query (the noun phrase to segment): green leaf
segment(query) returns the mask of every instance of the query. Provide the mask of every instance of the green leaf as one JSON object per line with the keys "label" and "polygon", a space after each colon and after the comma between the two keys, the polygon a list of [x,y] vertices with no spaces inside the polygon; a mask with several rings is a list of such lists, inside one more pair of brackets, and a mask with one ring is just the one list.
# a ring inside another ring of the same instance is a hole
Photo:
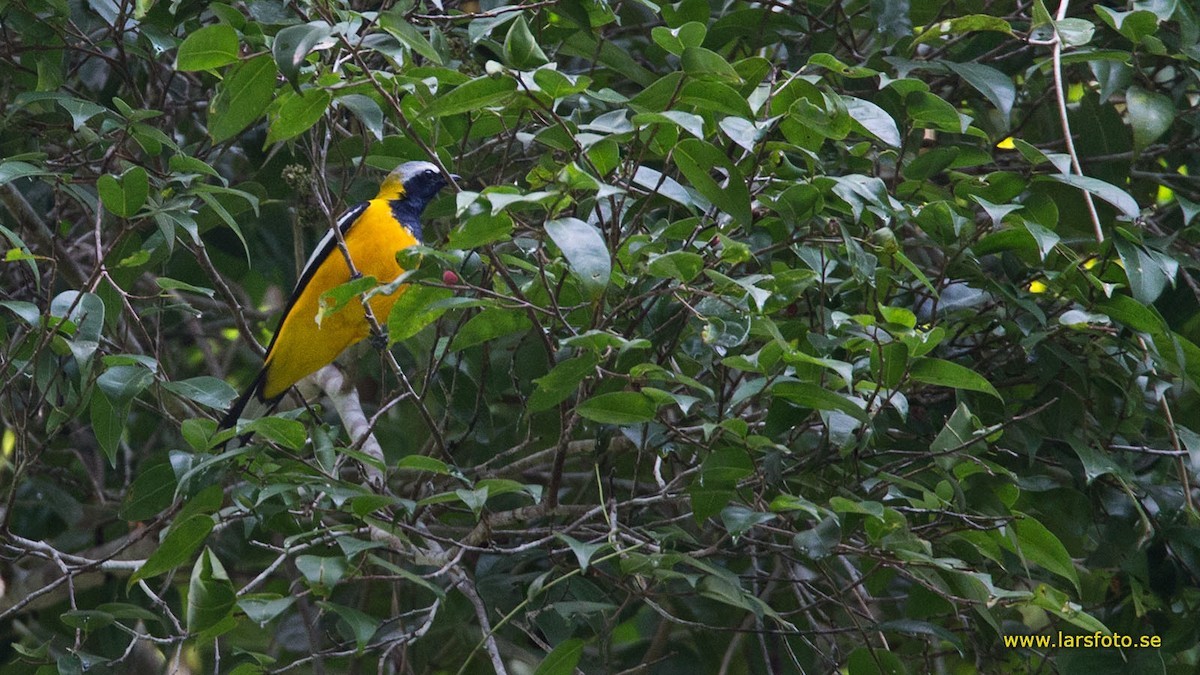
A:
{"label": "green leaf", "polygon": [[1067,550],[1056,536],[1034,517],[1015,511],[1018,518],[1009,524],[1010,532],[1013,538],[1001,540],[1004,546],[1019,555],[1023,560],[1034,563],[1051,572],[1066,579],[1072,583],[1077,592],[1081,592],[1078,574]]}
{"label": "green leaf", "polygon": [[584,378],[593,373],[600,360],[596,353],[588,353],[559,363],[545,376],[534,380],[537,387],[527,401],[527,409],[531,412],[537,412],[551,407],[565,400],[572,394],[577,392]]}
{"label": "green leaf", "polygon": [[489,488],[485,486],[475,490],[465,489],[455,490],[453,494],[465,505],[472,511],[476,518],[479,518],[489,496]]}
{"label": "green leaf", "polygon": [[301,555],[296,558],[295,563],[297,568],[305,578],[310,587],[327,590],[340,582],[348,570],[348,563],[345,557],[339,556],[330,557],[310,555]]}
{"label": "green leaf", "polygon": [[404,13],[395,8],[380,13],[380,25],[388,32],[414,51],[437,65],[445,65],[441,54],[417,28],[404,19]]}
{"label": "green leaf", "polygon": [[841,99],[857,130],[874,137],[892,147],[900,147],[902,140],[899,130],[895,121],[884,109],[872,102],[850,96],[842,95]]}
{"label": "green leaf", "polygon": [[506,213],[502,213],[494,215],[489,212],[480,212],[469,217],[458,227],[451,230],[447,244],[448,249],[468,249],[479,248],[488,244],[510,240],[514,225],[512,217]]}
{"label": "green leaf", "polygon": [[166,536],[158,547],[145,562],[130,578],[128,584],[131,588],[138,580],[148,579],[171,570],[186,562],[207,538],[215,525],[212,516],[205,514],[195,514],[174,522]]}
{"label": "green leaf", "polygon": [[187,36],[180,45],[176,56],[175,69],[181,71],[189,71],[212,70],[238,61],[239,55],[238,35],[234,28],[227,24],[219,23],[203,27]]}
{"label": "green leaf", "polygon": [[331,611],[338,616],[349,630],[350,634],[355,641],[358,652],[362,653],[381,625],[381,621],[359,610],[327,601],[322,601],[317,604],[324,610]]}
{"label": "green leaf", "polygon": [[678,102],[693,106],[698,109],[746,119],[754,119],[754,115],[745,97],[728,85],[715,81],[691,80],[684,84],[678,95]]}
{"label": "green leaf", "polygon": [[406,471],[426,472],[438,475],[452,475],[450,467],[438,459],[421,455],[407,455],[394,465],[396,470]]}
{"label": "green leaf", "polygon": [[97,189],[104,207],[119,217],[128,218],[133,216],[145,203],[149,194],[149,185],[147,171],[137,165],[127,170],[119,178],[109,174],[101,175],[97,182]]}
{"label": "green leaf", "polygon": [[1079,18],[1066,18],[1054,22],[1054,27],[1065,47],[1078,47],[1088,44],[1094,36],[1095,26],[1091,21]]}
{"label": "green leaf", "polygon": [[260,628],[290,608],[297,598],[291,595],[282,596],[276,593],[246,594],[237,600],[237,605],[248,617],[252,621],[258,624]]}
{"label": "green leaf", "polygon": [[792,537],[791,546],[796,552],[809,559],[820,560],[832,554],[834,549],[841,540],[841,528],[838,519],[832,514],[820,520],[813,528],[799,532]]}
{"label": "green leaf", "polygon": [[223,380],[209,376],[200,376],[180,381],[163,383],[164,388],[182,397],[213,409],[223,410],[239,393]]}
{"label": "green leaf", "polygon": [[[1029,601],[1030,605],[1043,609],[1051,614],[1080,628],[1084,633],[1093,635],[1098,634],[1109,635],[1113,633],[1103,623],[1083,610],[1079,604],[1071,601],[1067,594],[1046,584],[1038,584]],[[1127,656],[1113,672],[1162,672],[1163,661],[1156,650],[1136,650],[1137,654],[1144,651],[1151,655],[1150,669],[1129,670],[1130,660]],[[1103,654],[1109,650],[1097,650],[1097,652]],[[1068,669],[1063,673],[1072,673]],[[1119,654],[1119,650],[1111,650]]]}
{"label": "green leaf", "polygon": [[848,398],[818,385],[805,382],[783,381],[775,384],[771,390],[774,395],[795,404],[816,410],[837,411],[847,414],[864,423],[869,422],[870,418],[864,409]]}
{"label": "green leaf", "polygon": [[907,369],[909,357],[909,349],[904,342],[894,341],[879,346],[877,354],[873,352],[872,372],[878,373],[879,383],[886,388],[893,389],[899,386]]}
{"label": "green leaf", "polygon": [[606,541],[590,544],[581,541],[562,533],[555,533],[556,537],[568,544],[569,547],[576,557],[582,572],[586,573],[592,558],[598,551],[609,545]]}
{"label": "green leaf", "polygon": [[738,481],[754,473],[754,464],[744,450],[732,448],[721,448],[710,453],[701,466],[701,470],[692,483],[688,490],[695,521],[699,523],[721,512],[733,497]]}
{"label": "green leaf", "polygon": [[[323,292],[319,299],[319,307],[315,317],[316,324],[320,326],[326,318],[343,310],[352,302],[361,304],[361,296],[379,285],[378,280],[372,276],[362,276],[356,279],[352,279]],[[334,255],[341,255],[336,250]]]}
{"label": "green leaf", "polygon": [[[1129,12],[1122,12],[1099,5],[1094,8],[1098,16],[1106,23],[1118,31],[1136,45],[1140,44],[1144,37],[1153,36],[1158,28],[1159,18],[1154,12],[1142,9]],[[1170,14],[1168,10],[1163,18]]]}
{"label": "green leaf", "polygon": [[999,110],[1006,124],[1009,120],[1016,97],[1016,88],[1011,78],[993,67],[978,63],[959,63],[947,61],[943,64],[986,97]]}
{"label": "green leaf", "polygon": [[936,23],[919,32],[913,43],[915,45],[931,41],[944,36],[961,34],[978,31],[991,31],[1000,32],[1012,36],[1013,32],[1010,24],[1002,18],[996,16],[976,14],[957,17]]}
{"label": "green leaf", "polygon": [[846,671],[847,675],[906,675],[908,671],[903,662],[894,652],[881,648],[873,648],[861,647],[851,652],[847,661]]}
{"label": "green leaf", "polygon": [[966,132],[967,123],[955,107],[941,98],[931,93],[923,91],[914,91],[906,97],[907,112],[917,127],[934,129],[956,134],[961,134]]}
{"label": "green leaf", "polygon": [[607,246],[599,230],[594,226],[575,218],[564,218],[550,221],[545,224],[546,232],[563,253],[576,276],[590,297],[594,299],[601,296],[608,284],[611,271],[611,260]]}
{"label": "green leaf", "polygon": [[289,26],[279,31],[272,42],[272,53],[278,70],[294,87],[298,87],[297,80],[300,69],[305,62],[308,55],[317,44],[331,35],[332,31],[329,25],[323,21],[315,21],[309,23]]}
{"label": "green leaf", "polygon": [[702,45],[707,31],[706,27],[703,23],[692,21],[673,29],[661,26],[654,27],[651,31],[651,37],[654,42],[666,51],[676,56],[681,56],[687,47],[698,47]]}
{"label": "green leaf", "polygon": [[242,429],[247,433],[256,433],[267,439],[293,451],[298,451],[302,449],[308,440],[308,433],[303,424],[295,420],[272,417],[266,417],[252,421]]}
{"label": "green leaf", "polygon": [[1097,305],[1097,309],[1109,316],[1113,320],[1126,326],[1135,331],[1155,335],[1164,335],[1168,329],[1166,322],[1156,309],[1131,297],[1123,295],[1115,295],[1109,299]]}
{"label": "green leaf", "polygon": [[646,395],[638,392],[612,392],[595,396],[579,404],[575,411],[584,418],[601,423],[620,425],[632,425],[653,421],[657,409],[653,401]]}
{"label": "green leaf", "polygon": [[523,14],[519,14],[511,24],[503,44],[503,52],[506,62],[517,69],[528,70],[547,63],[549,59],[542,50],[533,34]]}
{"label": "green leaf", "polygon": [[115,466],[118,448],[121,436],[124,431],[124,421],[127,415],[129,404],[125,403],[117,404],[107,395],[100,391],[95,391],[91,398],[89,408],[89,419],[92,431],[111,466]]}
{"label": "green leaf", "polygon": [[186,615],[186,623],[190,632],[199,633],[214,627],[221,623],[231,612],[236,602],[236,593],[226,571],[214,553],[206,547],[193,567],[188,589],[188,599]]}
{"label": "green leaf", "polygon": [[332,99],[331,93],[323,89],[309,89],[298,95],[293,92],[288,92],[282,97],[283,102],[276,114],[272,116],[265,145],[269,145],[296,137],[309,129],[320,120],[328,109]]}
{"label": "green leaf", "polygon": [[669,253],[653,257],[649,263],[647,269],[653,276],[661,278],[673,278],[686,284],[696,277],[704,267],[704,261],[703,257],[695,253],[684,251],[674,251]]}
{"label": "green leaf", "polygon": [[422,111],[421,116],[435,118],[481,110],[487,107],[500,104],[514,95],[517,87],[516,81],[510,77],[497,77],[483,76],[460,85],[436,99]]}
{"label": "green leaf", "polygon": [[584,640],[577,638],[569,638],[559,643],[554,648],[538,666],[533,675],[573,675],[582,655],[585,644]]}
{"label": "green leaf", "polygon": [[[706,141],[690,138],[679,142],[675,147],[673,156],[676,164],[687,179],[705,198],[729,215],[742,226],[751,226],[750,196],[745,177],[722,152]],[[724,187],[712,178],[711,171],[719,166],[725,173]]]}
{"label": "green leaf", "polygon": [[963,389],[985,393],[1004,401],[999,392],[982,375],[971,369],[949,361],[928,357],[923,357],[913,361],[910,371],[910,376],[914,381],[957,389]]}
{"label": "green leaf", "polygon": [[265,54],[235,65],[230,73],[219,86],[210,106],[208,120],[209,133],[215,143],[220,143],[231,138],[249,125],[262,117],[275,92],[276,68],[273,58]]}
{"label": "green leaf", "polygon": [[759,512],[740,505],[730,505],[721,510],[720,515],[722,523],[727,531],[735,541],[742,535],[748,532],[757,526],[774,520],[778,517],[773,513]]}
{"label": "green leaf", "polygon": [[1140,213],[1140,208],[1134,198],[1121,188],[1101,180],[1085,176],[1058,174],[1049,174],[1047,178],[1084,190],[1106,201],[1115,207],[1125,216],[1129,218],[1136,218]]}
{"label": "green leaf", "polygon": [[100,629],[110,625],[116,620],[114,616],[106,612],[95,610],[70,610],[59,616],[63,624],[71,628],[88,632]]}
{"label": "green leaf", "polygon": [[387,318],[387,327],[389,344],[393,344],[410,338],[437,320],[448,308],[437,303],[453,297],[453,293],[450,289],[421,285],[409,285],[400,293]]}
{"label": "green leaf", "polygon": [[473,316],[458,332],[451,343],[450,350],[459,351],[501,337],[530,330],[532,323],[524,311],[497,308],[488,308]]}
{"label": "green leaf", "polygon": [[1176,109],[1170,97],[1160,93],[1148,91],[1134,85],[1126,91],[1126,102],[1129,121],[1132,128],[1135,149],[1143,150],[1153,143],[1169,130],[1176,118]]}
{"label": "green leaf", "polygon": [[336,100],[337,104],[345,107],[355,115],[366,129],[378,140],[382,140],[384,118],[382,110],[375,100],[367,96],[359,94],[346,94],[339,96]]}
{"label": "green leaf", "polygon": [[959,451],[969,451],[979,447],[979,442],[983,440],[983,436],[979,433],[981,425],[979,420],[964,403],[959,403],[941,430],[929,446],[931,452],[936,455]]}
{"label": "green leaf", "polygon": [[736,84],[742,81],[736,70],[720,55],[697,45],[695,47],[685,47],[682,54],[681,61],[684,71],[688,76],[721,81]]}
{"label": "green leaf", "polygon": [[1148,306],[1156,301],[1168,285],[1174,283],[1179,264],[1167,255],[1152,251],[1118,236],[1114,238],[1114,243],[1121,261],[1133,298]]}
{"label": "green leaf", "polygon": [[861,66],[850,66],[831,54],[822,52],[814,54],[808,59],[808,64],[812,66],[819,66],[839,75],[854,79],[872,77],[879,75],[879,71]]}
{"label": "green leaf", "polygon": [[128,521],[137,521],[150,519],[170,506],[173,502],[177,483],[174,472],[169,463],[154,464],[143,470],[131,484],[119,513],[122,519]]}

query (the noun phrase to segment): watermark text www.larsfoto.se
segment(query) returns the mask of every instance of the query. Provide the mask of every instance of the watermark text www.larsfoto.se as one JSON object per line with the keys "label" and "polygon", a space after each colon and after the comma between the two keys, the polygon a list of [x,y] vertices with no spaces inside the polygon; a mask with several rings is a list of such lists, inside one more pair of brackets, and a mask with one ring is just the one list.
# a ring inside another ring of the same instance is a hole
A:
{"label": "watermark text www.larsfoto.se", "polygon": [[1108,634],[1098,631],[1091,634],[1065,634],[1060,631],[1055,634],[1039,635],[1004,635],[1003,641],[1006,648],[1033,648],[1037,649],[1068,648],[1158,648],[1163,645],[1160,636],[1148,635],[1135,636],[1116,633]]}

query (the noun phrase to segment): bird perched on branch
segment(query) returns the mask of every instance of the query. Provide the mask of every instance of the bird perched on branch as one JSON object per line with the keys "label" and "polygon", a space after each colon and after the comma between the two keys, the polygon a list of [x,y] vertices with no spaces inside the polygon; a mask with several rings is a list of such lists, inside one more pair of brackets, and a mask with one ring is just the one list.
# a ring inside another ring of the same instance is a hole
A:
{"label": "bird perched on branch", "polygon": [[[355,301],[317,321],[322,293],[360,276],[372,276],[381,284],[391,283],[404,272],[396,259],[399,252],[420,242],[422,234],[419,218],[426,206],[447,183],[438,167],[429,162],[413,161],[399,165],[384,179],[376,196],[367,202],[356,205],[340,217],[336,225],[342,237],[330,228],[307,261],[283,313],[279,326],[267,349],[264,365],[252,383],[231,407],[220,425],[221,430],[234,427],[250,400],[257,399],[269,405],[276,404],[293,384],[331,362],[348,347],[369,336],[371,330],[362,303]],[[367,301],[375,318],[384,324],[404,285],[389,294],[376,294]],[[353,266],[347,264],[347,254]]]}

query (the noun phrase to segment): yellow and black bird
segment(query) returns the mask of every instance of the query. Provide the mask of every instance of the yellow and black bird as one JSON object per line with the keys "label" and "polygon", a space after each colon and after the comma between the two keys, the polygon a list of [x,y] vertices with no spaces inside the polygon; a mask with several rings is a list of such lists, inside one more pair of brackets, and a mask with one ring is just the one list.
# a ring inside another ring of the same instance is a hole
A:
{"label": "yellow and black bird", "polygon": [[[316,320],[322,294],[350,280],[351,272],[334,232],[331,228],[308,259],[291,296],[283,311],[280,323],[268,347],[263,367],[253,382],[232,406],[220,425],[220,429],[233,428],[250,400],[256,398],[273,407],[293,384],[331,362],[345,349],[367,337],[371,331],[361,302],[351,302],[339,311],[324,317],[319,325]],[[411,161],[400,165],[384,179],[376,196],[367,202],[356,205],[340,217],[337,224],[357,274],[375,277],[382,285],[391,282],[404,272],[396,259],[398,252],[421,242],[422,231],[419,219],[426,206],[448,182],[436,165],[424,161]],[[390,311],[403,290],[403,286],[390,295],[377,294],[368,300],[373,314],[379,322],[386,322]]]}

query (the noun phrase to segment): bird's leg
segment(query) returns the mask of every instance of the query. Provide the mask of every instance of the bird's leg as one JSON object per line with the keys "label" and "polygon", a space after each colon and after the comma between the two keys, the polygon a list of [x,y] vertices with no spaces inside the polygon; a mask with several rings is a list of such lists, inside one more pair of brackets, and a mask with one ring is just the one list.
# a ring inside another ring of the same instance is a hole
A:
{"label": "bird's leg", "polygon": [[386,327],[380,325],[378,332],[373,326],[371,332],[371,333],[368,339],[371,346],[376,350],[381,352],[387,350],[388,346],[388,336]]}

